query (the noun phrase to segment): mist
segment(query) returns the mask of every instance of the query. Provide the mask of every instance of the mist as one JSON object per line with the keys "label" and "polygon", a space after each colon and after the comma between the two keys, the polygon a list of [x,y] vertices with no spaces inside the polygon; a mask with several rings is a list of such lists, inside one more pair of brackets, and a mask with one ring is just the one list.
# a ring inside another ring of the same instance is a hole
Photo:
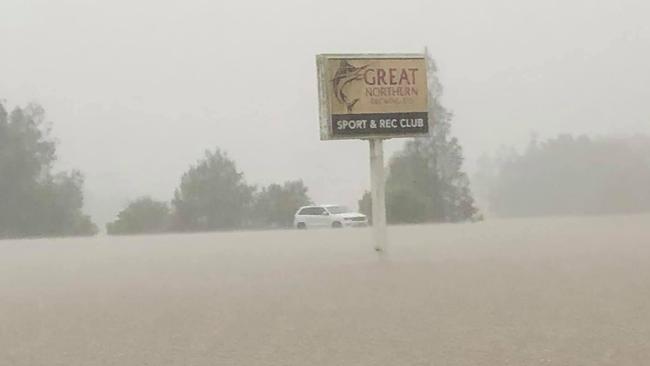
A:
{"label": "mist", "polygon": [[[650,245],[650,68],[650,1],[597,2],[586,0],[514,1],[283,1],[3,0],[0,4],[0,365],[485,365],[644,365],[650,357]],[[377,84],[379,99],[361,99],[368,84]],[[353,131],[335,131],[333,115]]]}
{"label": "mist", "polygon": [[[353,206],[369,184],[366,144],[356,141],[319,143],[314,55],[323,52],[421,52],[426,46],[438,64],[443,91],[442,103],[454,113],[453,131],[465,151],[465,170],[472,176],[478,156],[495,151],[502,145],[524,148],[533,132],[546,139],[561,133],[615,136],[650,132],[645,103],[649,96],[650,30],[645,19],[650,6],[642,0],[595,4],[589,1],[523,3],[514,1],[478,2],[405,2],[397,6],[388,2],[276,2],[272,3],[191,1],[175,5],[149,1],[5,1],[0,4],[0,42],[2,46],[0,96],[13,106],[35,101],[44,106],[59,144],[57,169],[80,169],[85,175],[85,208],[101,226],[130,201],[144,194],[169,201],[182,173],[208,149],[218,147],[230,153],[252,184],[262,185],[302,177],[316,202],[338,202]],[[400,148],[404,142],[396,139],[387,143],[387,156]]]}

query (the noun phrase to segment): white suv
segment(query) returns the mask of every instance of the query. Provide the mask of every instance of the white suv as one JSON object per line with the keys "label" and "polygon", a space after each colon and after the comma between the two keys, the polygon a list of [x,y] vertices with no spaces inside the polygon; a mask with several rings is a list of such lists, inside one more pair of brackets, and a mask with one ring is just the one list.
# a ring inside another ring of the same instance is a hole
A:
{"label": "white suv", "polygon": [[351,211],[347,207],[338,205],[318,205],[314,206],[305,206],[300,208],[295,215],[294,222],[294,228],[303,229],[317,227],[332,227],[334,228],[349,227],[368,226],[368,222],[367,217],[363,214]]}

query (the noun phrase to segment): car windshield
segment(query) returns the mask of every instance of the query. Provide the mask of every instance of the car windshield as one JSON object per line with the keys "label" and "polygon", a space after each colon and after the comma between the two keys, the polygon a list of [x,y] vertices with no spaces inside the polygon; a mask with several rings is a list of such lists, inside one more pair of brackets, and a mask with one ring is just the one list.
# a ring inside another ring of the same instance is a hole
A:
{"label": "car windshield", "polygon": [[351,212],[347,207],[343,206],[327,206],[326,209],[332,214],[339,214]]}

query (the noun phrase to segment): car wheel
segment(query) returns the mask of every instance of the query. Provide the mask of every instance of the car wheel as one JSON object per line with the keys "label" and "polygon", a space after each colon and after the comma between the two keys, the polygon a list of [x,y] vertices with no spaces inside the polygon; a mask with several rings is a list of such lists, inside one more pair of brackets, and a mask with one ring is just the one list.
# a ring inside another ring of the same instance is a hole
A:
{"label": "car wheel", "polygon": [[336,223],[335,221],[332,225],[333,228],[342,228],[342,224],[341,223],[337,221]]}
{"label": "car wheel", "polygon": [[302,230],[306,229],[306,224],[302,222],[298,223],[296,227],[298,228],[296,229],[300,229]]}

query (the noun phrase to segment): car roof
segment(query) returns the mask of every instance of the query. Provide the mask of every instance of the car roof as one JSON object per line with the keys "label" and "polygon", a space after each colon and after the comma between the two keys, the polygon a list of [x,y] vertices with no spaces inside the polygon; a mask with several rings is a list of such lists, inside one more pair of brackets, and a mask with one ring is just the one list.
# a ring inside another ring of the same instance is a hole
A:
{"label": "car roof", "polygon": [[343,206],[345,205],[335,204],[316,204],[314,205],[309,205],[300,207],[299,210],[301,210],[305,208],[309,208],[316,207],[323,208],[338,207]]}
{"label": "car roof", "polygon": [[334,207],[343,206],[345,205],[337,204],[315,204],[313,205],[308,205],[300,207],[301,208],[318,207]]}

